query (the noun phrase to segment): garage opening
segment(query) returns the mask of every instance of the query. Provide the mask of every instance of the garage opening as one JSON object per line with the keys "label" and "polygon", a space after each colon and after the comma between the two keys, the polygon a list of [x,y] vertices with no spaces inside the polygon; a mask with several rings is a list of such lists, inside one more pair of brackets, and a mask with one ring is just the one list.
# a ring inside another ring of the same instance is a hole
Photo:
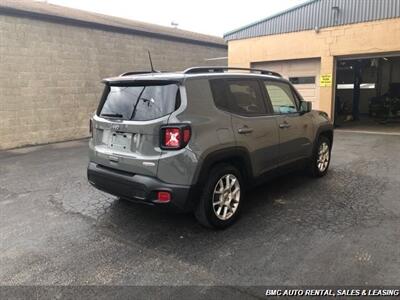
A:
{"label": "garage opening", "polygon": [[319,92],[320,58],[313,58],[309,59],[290,60],[267,62],[260,62],[252,63],[250,67],[268,70],[280,73],[285,78],[292,82],[298,91],[305,100],[312,102],[313,109],[319,109]]}
{"label": "garage opening", "polygon": [[335,125],[340,128],[347,129],[380,132],[393,132],[400,133],[400,56],[381,56],[377,57],[350,59],[337,59],[335,103]]}

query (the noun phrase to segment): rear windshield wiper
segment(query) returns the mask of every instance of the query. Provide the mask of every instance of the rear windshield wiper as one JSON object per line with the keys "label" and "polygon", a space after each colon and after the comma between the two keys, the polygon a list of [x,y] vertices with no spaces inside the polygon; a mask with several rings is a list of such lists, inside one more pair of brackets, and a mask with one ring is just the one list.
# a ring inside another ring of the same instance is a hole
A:
{"label": "rear windshield wiper", "polygon": [[123,118],[123,115],[122,114],[112,113],[106,113],[99,115],[101,116],[115,118]]}
{"label": "rear windshield wiper", "polygon": [[134,105],[130,120],[134,120],[133,119],[136,113],[136,110],[140,100],[142,99],[142,96],[146,88],[146,87],[145,85],[139,94]]}

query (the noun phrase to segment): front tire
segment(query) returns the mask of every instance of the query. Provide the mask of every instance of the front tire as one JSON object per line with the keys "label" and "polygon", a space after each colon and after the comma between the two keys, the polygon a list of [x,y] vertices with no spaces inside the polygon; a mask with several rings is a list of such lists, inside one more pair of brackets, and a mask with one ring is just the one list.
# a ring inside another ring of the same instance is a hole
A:
{"label": "front tire", "polygon": [[206,227],[220,229],[225,228],[233,224],[239,216],[243,194],[243,190],[244,186],[241,174],[235,167],[227,164],[221,164],[212,168],[197,207],[195,211],[195,215],[200,224]]}
{"label": "front tire", "polygon": [[322,177],[326,175],[328,171],[330,163],[331,157],[331,142],[328,138],[324,136],[320,136],[319,138],[312,157],[309,163],[308,169],[311,176],[314,177]]}

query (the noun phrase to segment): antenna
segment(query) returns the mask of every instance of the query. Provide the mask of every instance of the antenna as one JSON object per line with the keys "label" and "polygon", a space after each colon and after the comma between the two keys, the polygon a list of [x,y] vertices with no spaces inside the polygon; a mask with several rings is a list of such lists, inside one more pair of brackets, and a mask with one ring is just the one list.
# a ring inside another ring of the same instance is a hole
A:
{"label": "antenna", "polygon": [[150,51],[148,49],[148,54],[151,68],[151,72],[154,73],[158,72],[156,70],[155,72],[153,65]]}

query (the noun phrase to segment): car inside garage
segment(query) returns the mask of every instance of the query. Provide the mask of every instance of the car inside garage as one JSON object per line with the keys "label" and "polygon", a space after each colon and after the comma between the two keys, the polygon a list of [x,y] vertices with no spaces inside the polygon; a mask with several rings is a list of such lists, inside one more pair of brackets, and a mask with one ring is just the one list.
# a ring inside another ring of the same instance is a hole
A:
{"label": "car inside garage", "polygon": [[336,79],[335,102],[334,108],[335,114],[335,123],[337,127],[345,129],[381,132],[400,132],[400,56],[392,55],[379,56],[337,59],[336,72]]}

